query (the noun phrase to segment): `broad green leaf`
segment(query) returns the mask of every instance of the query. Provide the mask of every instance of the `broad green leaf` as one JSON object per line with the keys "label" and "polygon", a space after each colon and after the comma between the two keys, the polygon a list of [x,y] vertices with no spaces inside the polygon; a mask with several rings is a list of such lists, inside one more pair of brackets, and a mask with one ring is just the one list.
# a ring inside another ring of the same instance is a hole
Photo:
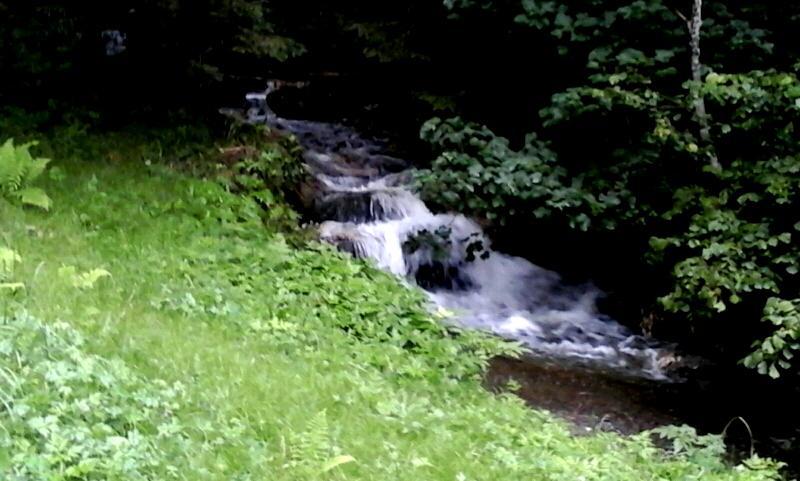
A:
{"label": "broad green leaf", "polygon": [[0,291],[5,290],[11,291],[14,292],[25,289],[25,285],[22,283],[0,283]]}
{"label": "broad green leaf", "polygon": [[341,465],[350,463],[355,462],[355,458],[349,455],[341,455],[332,458],[324,463],[320,471],[323,473],[330,471],[335,468]]}
{"label": "broad green leaf", "polygon": [[23,204],[40,208],[47,211],[52,207],[52,201],[48,195],[41,189],[37,188],[25,188],[16,193],[17,196]]}
{"label": "broad green leaf", "polygon": [[772,378],[777,380],[780,376],[780,374],[775,365],[774,364],[769,367],[768,375]]}
{"label": "broad green leaf", "polygon": [[22,260],[19,254],[15,251],[11,249],[4,247],[0,247],[0,276],[9,275],[13,272],[14,264],[22,262]]}

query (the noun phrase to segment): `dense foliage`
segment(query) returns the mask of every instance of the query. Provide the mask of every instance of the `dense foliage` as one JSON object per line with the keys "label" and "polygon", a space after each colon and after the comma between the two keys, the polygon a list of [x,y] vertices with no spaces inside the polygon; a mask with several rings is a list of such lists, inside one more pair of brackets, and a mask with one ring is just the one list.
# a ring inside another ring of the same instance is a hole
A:
{"label": "dense foliage", "polygon": [[[639,241],[635,256],[644,254],[654,271],[652,296],[658,296],[659,308],[647,307],[660,323],[681,323],[698,332],[713,333],[726,328],[719,320],[745,318],[742,340],[765,333],[770,338],[757,341],[745,363],[774,378],[790,367],[793,354],[800,346],[800,332],[793,304],[797,302],[800,262],[796,239],[800,228],[800,161],[796,128],[800,112],[800,82],[794,72],[800,52],[782,36],[789,22],[797,20],[797,10],[788,6],[708,2],[702,27],[703,63],[700,81],[693,80],[689,62],[691,2],[545,2],[523,1],[514,22],[552,39],[558,53],[583,63],[540,110],[542,130],[517,148],[487,129],[458,120],[431,120],[421,133],[441,155],[419,177],[423,193],[444,208],[469,208],[473,213],[501,225],[534,226],[543,220],[563,220],[570,228],[593,233],[616,232]],[[509,9],[503,2],[454,2],[455,9]],[[765,307],[764,318],[772,327],[759,326],[755,306]],[[695,109],[701,98],[708,113],[701,117]],[[727,346],[744,357],[743,346]]]}

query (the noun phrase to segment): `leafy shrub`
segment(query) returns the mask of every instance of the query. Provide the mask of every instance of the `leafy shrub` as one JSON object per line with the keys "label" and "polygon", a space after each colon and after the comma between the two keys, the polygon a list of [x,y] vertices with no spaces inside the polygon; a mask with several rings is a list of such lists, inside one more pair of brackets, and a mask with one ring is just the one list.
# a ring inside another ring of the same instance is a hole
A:
{"label": "leafy shrub", "polygon": [[671,445],[667,450],[669,455],[679,457],[686,457],[699,464],[716,463],[725,453],[725,446],[721,437],[713,435],[699,435],[694,428],[687,426],[664,426],[653,430],[652,433],[665,440],[669,441]]}
{"label": "leafy shrub", "polygon": [[790,369],[792,366],[790,362],[800,349],[800,299],[788,300],[776,298],[770,298],[766,303],[763,320],[770,323],[773,330],[770,336],[763,340],[756,341],[753,345],[754,352],[744,359],[745,366],[757,369],[761,374],[767,374],[775,379],[780,376],[780,370]]}
{"label": "leafy shrub", "polygon": [[182,387],[155,380],[143,380],[120,361],[102,358],[85,351],[83,337],[65,323],[46,324],[23,312],[0,321],[0,425],[0,476],[10,481],[22,481],[35,479],[68,480],[83,479],[148,480],[156,470],[163,471],[167,459],[156,450],[156,440],[175,435],[180,428],[174,415],[182,394]]}
{"label": "leafy shrub", "polygon": [[30,152],[30,148],[36,145],[36,143],[28,143],[15,146],[13,139],[8,139],[0,148],[0,196],[13,201],[19,202],[24,205],[34,206],[46,210],[50,209],[52,201],[42,189],[31,186],[44,172],[50,160],[43,158],[34,157]]}
{"label": "leafy shrub", "polygon": [[[509,141],[484,128],[458,120],[431,120],[421,133],[437,150],[438,158],[418,175],[423,195],[445,208],[463,210],[498,223],[536,224],[542,220],[597,234],[615,231],[637,246],[653,268],[653,292],[641,304],[662,323],[683,324],[678,331],[718,335],[717,321],[747,316],[747,331],[726,347],[743,356],[749,343],[763,331],[752,312],[772,296],[792,302],[800,285],[800,256],[795,239],[800,223],[800,158],[796,127],[800,121],[800,81],[789,65],[796,62],[796,52],[771,44],[769,30],[755,27],[770,8],[738,6],[736,12],[717,2],[706,3],[707,20],[703,25],[704,64],[700,80],[692,79],[687,63],[689,36],[681,11],[662,2],[525,2],[514,21],[552,38],[559,54],[586,60],[570,86],[556,91],[539,115],[552,140],[546,143],[531,135],[520,149],[511,149]],[[755,353],[746,363],[773,377],[791,366],[789,358],[774,359],[774,352]],[[776,318],[773,304],[765,313],[782,342],[796,327],[791,308]],[[454,9],[503,9],[499,2],[447,2]],[[699,98],[704,100],[708,117],[700,119],[695,107]],[[780,351],[761,338],[756,349]],[[784,23],[771,16],[768,23],[779,31]],[[782,70],[767,69],[774,65],[784,66]],[[636,32],[633,45],[629,32]]]}
{"label": "leafy shrub", "polygon": [[557,162],[555,154],[548,145],[532,134],[527,137],[524,146],[519,150],[512,149],[508,140],[495,134],[485,127],[465,122],[458,118],[443,120],[434,117],[423,126],[421,136],[441,152],[429,168],[419,170],[415,176],[424,198],[447,209],[466,208],[471,213],[501,224],[508,224],[515,220],[566,215],[572,227],[587,229],[591,218],[621,203],[618,195],[610,191],[596,195],[582,187],[583,177],[570,178],[567,170]]}
{"label": "leafy shrub", "polygon": [[283,136],[273,136],[265,129],[242,125],[233,127],[234,132],[220,149],[221,181],[239,195],[255,200],[264,210],[264,220],[268,226],[287,231],[296,227],[298,220],[297,214],[288,204],[296,200],[296,193],[306,173],[303,167],[299,145],[291,138]]}
{"label": "leafy shrub", "polygon": [[[673,276],[675,283],[672,292],[661,298],[662,305],[671,312],[680,312],[693,320],[706,320],[741,303],[763,303],[767,297],[795,298],[800,281],[800,250],[796,241],[800,227],[800,157],[792,125],[800,120],[800,83],[795,75],[776,72],[753,72],[739,75],[708,74],[702,87],[720,123],[714,125],[718,153],[728,161],[710,182],[676,186],[673,207],[660,215],[672,223],[673,235],[651,238],[651,245],[655,251],[666,251],[667,257],[656,256],[657,260],[674,261]],[[777,378],[780,370],[790,368],[789,357],[776,362],[771,343],[758,341],[765,359],[773,361],[765,364],[758,356],[748,358],[746,364],[758,368],[760,372]],[[786,321],[778,324],[775,309],[777,305],[771,300],[764,309],[779,338],[799,336],[797,312],[785,311],[782,316]],[[771,138],[768,145],[761,139]]]}

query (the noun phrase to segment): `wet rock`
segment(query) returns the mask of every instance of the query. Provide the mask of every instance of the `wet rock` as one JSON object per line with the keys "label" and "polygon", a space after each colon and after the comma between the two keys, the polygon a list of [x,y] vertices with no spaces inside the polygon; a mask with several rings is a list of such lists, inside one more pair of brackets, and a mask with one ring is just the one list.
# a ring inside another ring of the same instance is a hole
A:
{"label": "wet rock", "polygon": [[413,274],[415,280],[417,284],[424,289],[429,290],[443,289],[450,290],[465,290],[471,288],[473,284],[470,280],[462,275],[458,266],[450,265],[440,262],[433,262],[433,263],[418,266]]}
{"label": "wet rock", "polygon": [[296,194],[298,202],[306,212],[314,212],[317,204],[320,192],[324,191],[324,184],[314,176],[309,174],[305,176],[296,189]]}
{"label": "wet rock", "polygon": [[316,211],[321,218],[345,222],[354,222],[358,223],[401,219],[402,213],[390,209],[386,209],[383,204],[374,201],[372,192],[363,192],[340,192],[327,195],[317,201]]}

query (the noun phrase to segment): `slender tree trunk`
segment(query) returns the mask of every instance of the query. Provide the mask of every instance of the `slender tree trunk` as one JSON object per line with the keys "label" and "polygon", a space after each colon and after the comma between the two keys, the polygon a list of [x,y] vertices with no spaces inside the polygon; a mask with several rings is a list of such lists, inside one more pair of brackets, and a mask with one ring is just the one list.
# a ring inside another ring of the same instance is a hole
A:
{"label": "slender tree trunk", "polygon": [[[687,22],[690,32],[691,66],[692,78],[694,82],[698,84],[702,82],[701,70],[702,66],[700,60],[700,48],[702,17],[702,0],[694,0],[693,5],[691,20]],[[715,152],[710,134],[709,117],[707,113],[704,98],[699,92],[695,91],[694,98],[695,113],[700,127],[700,138],[710,149],[710,163],[712,167],[717,168],[721,167]]]}

